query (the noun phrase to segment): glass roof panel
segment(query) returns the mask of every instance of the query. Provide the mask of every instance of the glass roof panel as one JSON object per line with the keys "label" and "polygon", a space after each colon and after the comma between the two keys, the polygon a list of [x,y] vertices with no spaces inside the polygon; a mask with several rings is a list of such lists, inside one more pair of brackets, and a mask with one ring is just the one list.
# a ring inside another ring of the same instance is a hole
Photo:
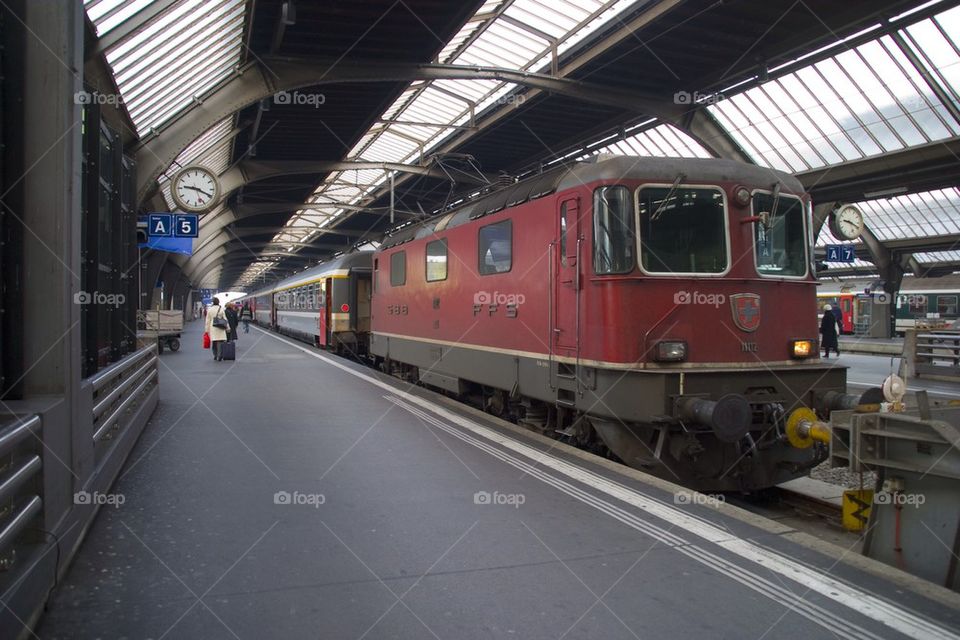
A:
{"label": "glass roof panel", "polygon": [[866,224],[877,236],[881,241],[929,237],[947,234],[960,234],[960,188],[952,188],[898,196],[891,198],[866,201],[857,204],[863,212]]}
{"label": "glass roof panel", "polygon": [[921,264],[933,264],[945,262],[960,262],[960,250],[947,250],[943,251],[918,253],[914,254],[914,258]]}
{"label": "glass roof panel", "polygon": [[635,156],[686,157],[695,157],[706,158],[711,157],[708,151],[691,138],[671,125],[667,124],[662,124],[643,130],[624,139],[596,149],[592,149],[589,153],[579,156],[576,160],[581,160],[597,154],[608,153]]}
{"label": "glass roof panel", "polygon": [[[138,134],[142,136],[152,128],[158,128],[190,104],[194,97],[202,94],[231,74],[240,60],[244,24],[247,8],[246,0],[181,0],[156,17],[147,27],[127,37],[106,51],[106,60],[111,67],[122,98]],[[149,4],[144,0],[127,0],[118,11],[110,14],[108,4],[115,9],[121,5],[112,0],[99,2],[92,0],[86,4],[88,15],[94,24],[107,26],[107,20],[117,21],[121,16],[128,17]]]}
{"label": "glass roof panel", "polygon": [[[438,56],[439,62],[470,65],[497,66],[520,70],[543,70],[551,57],[551,38],[555,40],[560,54],[597,30],[613,22],[622,11],[634,4],[634,0],[492,0],[485,3],[447,44]],[[492,105],[512,105],[505,96],[516,88],[510,84],[486,80],[444,80],[414,83],[382,114],[381,119],[398,122],[376,125],[361,138],[347,156],[352,159],[386,162],[418,162],[457,130],[449,125],[463,125],[470,120],[470,102],[475,103],[475,114]],[[316,190],[316,194],[327,193],[345,203],[355,203],[388,180],[384,173],[378,171],[376,177],[367,178],[368,185],[353,193],[336,190],[333,185],[341,174],[330,175]],[[680,144],[678,135],[668,146]]]}
{"label": "glass roof panel", "polygon": [[[955,120],[891,37],[884,36],[781,77],[718,101],[707,108],[756,161],[779,169],[796,172],[862,158],[942,139],[960,134],[960,123]],[[954,9],[899,32],[903,34],[919,28],[934,52],[927,56],[942,78],[960,68],[958,54],[948,42],[951,34],[960,32],[960,11]],[[941,34],[939,40],[933,37],[934,30]]]}
{"label": "glass roof panel", "polygon": [[955,7],[936,16],[907,27],[908,42],[912,49],[923,57],[928,66],[935,70],[934,75],[936,81],[949,92],[954,103],[960,105],[958,97],[960,93],[960,7]]}

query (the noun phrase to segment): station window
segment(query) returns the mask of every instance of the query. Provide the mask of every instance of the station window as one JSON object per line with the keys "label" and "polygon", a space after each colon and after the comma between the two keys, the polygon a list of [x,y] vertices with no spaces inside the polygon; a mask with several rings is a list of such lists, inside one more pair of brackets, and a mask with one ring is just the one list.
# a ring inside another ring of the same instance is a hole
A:
{"label": "station window", "polygon": [[958,309],[958,296],[952,295],[938,295],[937,308],[941,317],[948,316],[956,316]]}
{"label": "station window", "polygon": [[759,216],[766,212],[766,220],[754,223],[754,242],[757,270],[762,275],[787,276],[804,276],[807,270],[807,259],[804,220],[804,208],[800,199],[792,196],[780,196],[775,199],[771,193],[756,193],[753,198],[753,216]]}
{"label": "station window", "polygon": [[504,220],[504,221],[481,227],[478,234],[479,274],[484,275],[501,273],[510,271],[512,267],[512,220]]}
{"label": "station window", "polygon": [[725,211],[723,195],[718,189],[662,186],[641,188],[638,195],[640,229],[639,233],[641,264],[644,270],[650,273],[692,273],[717,274],[726,271],[728,263],[728,252],[725,227]]}
{"label": "station window", "polygon": [[448,257],[447,240],[444,238],[436,241],[428,242],[426,246],[426,280],[429,282],[445,280],[447,278],[448,262]]}
{"label": "station window", "polygon": [[405,284],[406,278],[406,255],[405,251],[397,251],[391,255],[390,262],[390,280],[391,286],[400,286]]}
{"label": "station window", "polygon": [[635,263],[634,251],[635,247],[634,214],[629,190],[623,186],[605,186],[594,190],[593,243],[593,254],[594,270],[596,274],[610,274],[627,273],[633,270]]}

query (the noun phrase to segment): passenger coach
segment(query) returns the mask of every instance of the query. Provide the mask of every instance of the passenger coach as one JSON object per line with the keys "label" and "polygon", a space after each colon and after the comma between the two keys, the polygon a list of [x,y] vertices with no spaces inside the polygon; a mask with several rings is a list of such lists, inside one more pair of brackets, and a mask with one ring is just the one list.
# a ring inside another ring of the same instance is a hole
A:
{"label": "passenger coach", "polygon": [[365,353],[370,325],[370,287],[372,252],[363,251],[345,255],[281,281],[269,288],[259,291],[239,300],[240,304],[249,303],[256,323],[319,346],[346,353]]}

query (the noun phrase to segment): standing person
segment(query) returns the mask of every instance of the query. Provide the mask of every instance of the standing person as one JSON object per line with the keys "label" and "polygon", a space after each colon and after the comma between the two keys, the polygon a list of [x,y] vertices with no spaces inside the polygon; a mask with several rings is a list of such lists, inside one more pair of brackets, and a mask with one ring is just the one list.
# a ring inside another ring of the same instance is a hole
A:
{"label": "standing person", "polygon": [[212,304],[206,313],[205,330],[210,336],[213,355],[215,361],[222,361],[222,345],[227,339],[227,330],[229,326],[224,309],[220,304],[219,299],[215,297],[212,301]]}
{"label": "standing person", "polygon": [[829,358],[829,353],[831,348],[835,351],[837,356],[839,356],[838,339],[839,327],[836,315],[832,311],[832,306],[828,304],[824,308],[824,313],[820,325],[820,332],[822,336],[821,345],[825,351],[823,358]]}
{"label": "standing person", "polygon": [[240,319],[243,323],[244,327],[244,332],[248,334],[249,332],[249,324],[252,319],[252,312],[249,306],[249,304],[245,303],[242,308],[240,314]]}
{"label": "standing person", "polygon": [[227,339],[229,341],[236,341],[238,336],[236,329],[239,323],[239,316],[235,303],[228,303],[226,306],[225,314],[229,325]]}

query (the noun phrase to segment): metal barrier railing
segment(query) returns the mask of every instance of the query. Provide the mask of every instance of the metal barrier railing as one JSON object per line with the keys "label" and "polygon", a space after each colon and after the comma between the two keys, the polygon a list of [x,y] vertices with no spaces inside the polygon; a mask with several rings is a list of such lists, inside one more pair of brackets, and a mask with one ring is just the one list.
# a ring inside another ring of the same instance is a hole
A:
{"label": "metal barrier railing", "polygon": [[22,539],[31,520],[41,513],[42,506],[40,484],[37,480],[42,469],[42,460],[39,454],[41,422],[39,416],[34,415],[0,428],[0,572],[10,569],[14,562],[14,545]]}
{"label": "metal barrier railing", "polygon": [[94,394],[93,419],[93,439],[95,443],[111,438],[121,425],[121,419],[125,412],[133,408],[141,395],[156,383],[158,375],[157,366],[158,362],[157,347],[156,343],[151,343],[100,372],[91,379]]}
{"label": "metal barrier railing", "polygon": [[913,329],[906,331],[903,355],[904,359],[904,372],[908,377],[935,376],[960,379],[960,331],[943,330],[939,331],[931,331]]}

